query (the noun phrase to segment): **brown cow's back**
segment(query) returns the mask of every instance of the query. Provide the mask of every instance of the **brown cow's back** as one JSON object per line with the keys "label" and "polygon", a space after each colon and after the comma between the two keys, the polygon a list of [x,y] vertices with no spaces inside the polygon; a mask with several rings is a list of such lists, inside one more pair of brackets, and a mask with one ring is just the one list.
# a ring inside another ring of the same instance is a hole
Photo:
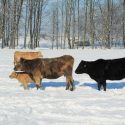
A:
{"label": "brown cow's back", "polygon": [[44,65],[42,69],[41,68],[41,73],[42,71],[44,75],[43,77],[50,79],[54,79],[59,77],[63,75],[71,75],[72,73],[72,69],[74,61],[73,57],[68,55],[65,55],[61,57],[53,58],[43,59],[43,65]]}

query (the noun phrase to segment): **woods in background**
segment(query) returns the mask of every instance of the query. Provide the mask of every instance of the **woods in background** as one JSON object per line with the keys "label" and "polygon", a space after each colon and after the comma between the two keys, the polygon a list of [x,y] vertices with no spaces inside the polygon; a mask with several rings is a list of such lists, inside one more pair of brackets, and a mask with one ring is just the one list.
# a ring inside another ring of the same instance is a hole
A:
{"label": "woods in background", "polygon": [[[10,46],[8,47],[11,48],[16,48],[14,47],[18,46],[18,40],[20,36],[19,31],[21,32],[25,32],[23,33],[24,37],[24,48],[26,48],[26,43],[27,35],[30,36],[28,46],[32,49],[39,46],[40,35],[42,14],[43,6],[45,5],[46,1],[47,0],[35,0],[37,1],[31,0],[1,0],[0,7],[1,8],[0,11],[0,32],[1,33],[0,36],[2,40],[2,48]],[[23,21],[23,24],[21,24],[21,21]],[[25,27],[24,29],[22,28]]]}
{"label": "woods in background", "polygon": [[0,32],[1,46],[2,48],[6,47],[13,48],[17,47],[19,44],[19,38],[22,37],[24,38],[22,42],[24,48],[28,48],[33,49],[40,46],[40,39],[42,35],[46,36],[51,42],[51,48],[53,49],[54,47],[64,49],[68,47],[69,49],[90,46],[93,48],[98,47],[102,47],[110,49],[114,46],[121,46],[125,48],[125,0],[10,0],[0,0]]}

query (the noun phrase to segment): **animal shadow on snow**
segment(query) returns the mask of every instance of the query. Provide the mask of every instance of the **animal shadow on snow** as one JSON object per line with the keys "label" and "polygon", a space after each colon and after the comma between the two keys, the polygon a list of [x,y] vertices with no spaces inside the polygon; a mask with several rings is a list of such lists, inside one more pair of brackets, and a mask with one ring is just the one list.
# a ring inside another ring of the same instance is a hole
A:
{"label": "animal shadow on snow", "polygon": [[[66,87],[66,82],[53,82],[49,81],[51,82],[42,82],[42,89],[46,89],[44,88],[49,87],[55,88],[53,87],[57,88],[62,87]],[[36,88],[36,85],[33,83],[31,83],[28,85],[29,89],[32,88]],[[74,88],[75,90],[75,86],[78,85],[79,82],[78,81],[74,81]]]}
{"label": "animal shadow on snow", "polygon": [[[114,82],[110,83],[107,83],[107,89],[121,89],[125,87],[125,82]],[[87,86],[92,88],[97,89],[97,83],[84,83],[81,85],[79,86]]]}

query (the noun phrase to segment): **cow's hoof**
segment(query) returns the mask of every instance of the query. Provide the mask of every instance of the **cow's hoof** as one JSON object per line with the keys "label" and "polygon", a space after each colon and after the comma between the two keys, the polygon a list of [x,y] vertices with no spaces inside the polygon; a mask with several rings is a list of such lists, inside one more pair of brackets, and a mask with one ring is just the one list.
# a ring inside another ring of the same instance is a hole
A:
{"label": "cow's hoof", "polygon": [[40,90],[45,90],[45,87],[40,87]]}
{"label": "cow's hoof", "polygon": [[73,91],[73,87],[69,89],[71,90],[69,91]]}
{"label": "cow's hoof", "polygon": [[41,86],[37,85],[36,86],[37,90],[40,89]]}
{"label": "cow's hoof", "polygon": [[65,90],[68,90],[69,88],[67,86]]}
{"label": "cow's hoof", "polygon": [[25,90],[29,90],[29,87],[25,88],[23,89]]}
{"label": "cow's hoof", "polygon": [[65,90],[69,90],[69,85],[67,85]]}

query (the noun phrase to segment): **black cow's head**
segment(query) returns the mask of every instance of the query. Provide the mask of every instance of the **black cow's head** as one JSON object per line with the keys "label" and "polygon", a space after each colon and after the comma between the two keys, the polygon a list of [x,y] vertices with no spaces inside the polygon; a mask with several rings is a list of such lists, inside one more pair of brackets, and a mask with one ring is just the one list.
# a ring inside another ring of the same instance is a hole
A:
{"label": "black cow's head", "polygon": [[80,74],[88,72],[87,71],[87,62],[82,60],[78,66],[75,71],[76,74]]}

